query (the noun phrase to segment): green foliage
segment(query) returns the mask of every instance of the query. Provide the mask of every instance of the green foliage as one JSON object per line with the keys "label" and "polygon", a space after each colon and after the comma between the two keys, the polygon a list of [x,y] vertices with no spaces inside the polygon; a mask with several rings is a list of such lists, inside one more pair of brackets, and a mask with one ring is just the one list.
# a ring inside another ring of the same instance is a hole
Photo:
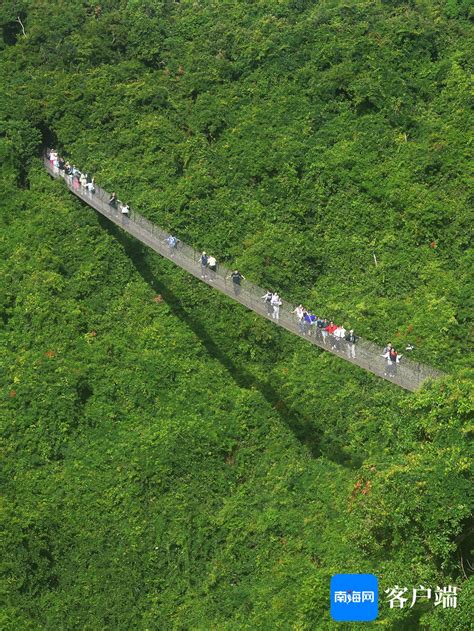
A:
{"label": "green foliage", "polygon": [[[382,599],[379,622],[388,629],[468,629],[472,607],[472,554],[471,397],[468,332],[472,310],[469,190],[471,7],[462,0],[354,2],[289,0],[190,2],[132,0],[70,3],[27,1],[1,3],[0,198],[0,342],[2,469],[2,629],[331,629],[327,597],[330,575],[341,572],[375,572],[382,587],[453,584],[461,588],[457,610],[424,606],[392,611]],[[310,347],[200,284],[107,224],[46,176],[37,157],[43,145],[52,145],[150,218],[192,244],[238,266],[248,278],[346,323],[373,341],[416,344],[415,356],[454,375],[411,396],[343,361]]]}

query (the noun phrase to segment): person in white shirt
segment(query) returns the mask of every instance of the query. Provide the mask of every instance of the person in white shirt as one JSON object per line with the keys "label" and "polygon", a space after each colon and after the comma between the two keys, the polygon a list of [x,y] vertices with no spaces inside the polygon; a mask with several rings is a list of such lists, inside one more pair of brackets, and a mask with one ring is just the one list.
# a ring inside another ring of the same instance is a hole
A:
{"label": "person in white shirt", "polygon": [[87,193],[91,195],[95,193],[94,177],[92,180],[86,184],[86,189]]}
{"label": "person in white shirt", "polygon": [[215,257],[209,255],[208,259],[209,279],[211,283],[215,278],[216,276],[217,263]]}
{"label": "person in white shirt", "polygon": [[54,157],[53,166],[53,170],[54,174],[59,174],[59,158],[57,153],[55,152],[52,154],[56,157]]}
{"label": "person in white shirt", "polygon": [[341,350],[341,341],[345,338],[346,332],[345,328],[342,326],[338,326],[334,332],[333,335],[334,336],[335,348],[337,350]]}
{"label": "person in white shirt", "polygon": [[280,306],[282,305],[282,301],[277,293],[274,293],[271,300],[271,304],[273,307],[273,312],[272,316],[275,320],[279,321],[279,314]]}
{"label": "person in white shirt", "polygon": [[177,248],[179,240],[174,236],[170,234],[164,241],[168,244],[169,254],[170,257],[173,257]]}
{"label": "person in white shirt", "polygon": [[51,149],[49,153],[49,159],[52,166],[54,161],[54,160],[58,158],[58,156],[57,152],[53,149]]}
{"label": "person in white shirt", "polygon": [[296,315],[296,317],[300,333],[304,334],[304,308],[302,304],[300,304],[291,312]]}
{"label": "person in white shirt", "polygon": [[122,204],[121,207],[121,213],[123,217],[128,217],[130,209],[128,204]]}

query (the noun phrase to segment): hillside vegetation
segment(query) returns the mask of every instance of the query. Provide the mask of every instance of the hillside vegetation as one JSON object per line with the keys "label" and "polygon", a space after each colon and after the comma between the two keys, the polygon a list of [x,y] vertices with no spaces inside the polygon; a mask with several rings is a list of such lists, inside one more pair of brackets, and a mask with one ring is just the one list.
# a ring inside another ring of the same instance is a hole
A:
{"label": "hillside vegetation", "polygon": [[[200,629],[330,629],[329,580],[334,573],[374,572],[381,582],[380,621],[385,629],[467,630],[472,609],[472,379],[469,329],[472,310],[470,123],[472,36],[470,3],[464,0],[383,0],[358,2],[297,0],[115,1],[65,3],[54,0],[4,0],[0,8],[2,30],[0,122],[0,299],[2,478],[2,629]],[[295,338],[185,274],[102,219],[48,177],[41,164],[41,152],[51,145],[150,219],[243,272],[246,277],[356,329],[357,333],[378,343],[414,344],[413,357],[444,370],[447,377],[411,395]],[[434,607],[433,601],[390,610],[382,590],[397,585],[411,587],[458,585],[458,608]]]}

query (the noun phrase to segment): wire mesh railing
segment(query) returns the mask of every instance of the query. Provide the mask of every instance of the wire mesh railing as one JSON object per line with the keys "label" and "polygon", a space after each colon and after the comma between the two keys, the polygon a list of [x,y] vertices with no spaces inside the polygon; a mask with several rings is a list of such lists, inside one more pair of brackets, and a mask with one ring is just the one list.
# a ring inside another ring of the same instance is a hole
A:
{"label": "wire mesh railing", "polygon": [[45,157],[44,164],[49,173],[56,178],[62,177],[67,186],[77,197],[161,255],[207,284],[227,295],[261,316],[266,318],[310,343],[399,386],[410,391],[418,390],[425,381],[443,376],[441,372],[431,367],[403,357],[400,363],[390,363],[383,355],[381,347],[361,338],[354,344],[342,339],[338,339],[316,326],[305,327],[294,314],[294,306],[283,299],[277,318],[273,308],[270,308],[263,298],[267,291],[244,278],[238,285],[230,278],[231,270],[222,264],[218,264],[216,272],[201,266],[200,261],[201,253],[179,240],[173,248],[167,240],[171,235],[132,209],[127,214],[123,214],[118,203],[114,205],[109,204],[110,195],[99,186],[94,185],[94,193],[51,164],[49,159]]}

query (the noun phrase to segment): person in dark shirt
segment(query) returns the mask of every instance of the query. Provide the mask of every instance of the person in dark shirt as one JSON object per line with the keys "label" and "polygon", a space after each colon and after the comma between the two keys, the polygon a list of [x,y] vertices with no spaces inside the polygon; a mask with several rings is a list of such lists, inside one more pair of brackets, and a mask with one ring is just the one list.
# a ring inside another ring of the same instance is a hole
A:
{"label": "person in dark shirt", "polygon": [[265,295],[260,298],[265,301],[267,312],[268,317],[271,317],[273,314],[273,306],[272,304],[273,292],[269,291],[267,291]]}
{"label": "person in dark shirt", "polygon": [[108,203],[113,209],[117,209],[117,197],[115,192],[113,192],[108,201]]}
{"label": "person in dark shirt", "polygon": [[345,339],[347,343],[347,354],[349,358],[355,358],[356,356],[356,343],[358,339],[358,338],[354,333],[353,329],[351,329],[345,334]]}
{"label": "person in dark shirt", "polygon": [[328,319],[324,318],[321,323],[321,334],[323,343],[325,344],[327,343],[328,335],[327,327],[329,324]]}
{"label": "person in dark shirt", "polygon": [[316,322],[316,317],[312,311],[306,311],[304,318],[306,331],[311,338],[311,332]]}
{"label": "person in dark shirt", "polygon": [[317,314],[314,324],[314,332],[315,336],[318,341],[318,342],[322,342],[322,332],[323,322],[322,318],[318,315]]}
{"label": "person in dark shirt", "polygon": [[207,255],[205,251],[203,251],[200,257],[201,271],[201,278],[205,279],[207,275],[208,256]]}
{"label": "person in dark shirt", "polygon": [[397,370],[397,364],[399,360],[399,357],[397,351],[392,346],[392,348],[389,352],[387,372],[388,376],[392,377],[396,376]]}
{"label": "person in dark shirt", "polygon": [[227,278],[231,278],[232,279],[234,291],[235,295],[239,295],[241,291],[241,281],[246,279],[245,278],[238,270],[234,270]]}
{"label": "person in dark shirt", "polygon": [[311,333],[311,314],[309,310],[305,309],[303,311],[303,335],[310,335]]}

